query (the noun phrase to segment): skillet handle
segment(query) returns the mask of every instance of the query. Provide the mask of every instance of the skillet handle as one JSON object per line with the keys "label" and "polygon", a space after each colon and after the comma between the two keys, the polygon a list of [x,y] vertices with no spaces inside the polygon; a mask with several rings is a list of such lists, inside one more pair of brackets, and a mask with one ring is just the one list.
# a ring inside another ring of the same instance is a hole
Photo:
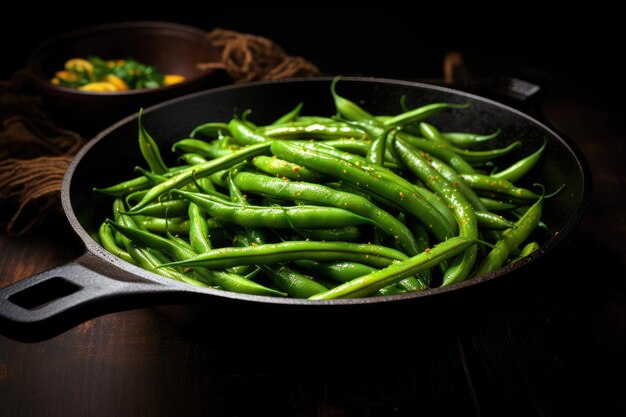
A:
{"label": "skillet handle", "polygon": [[156,305],[167,301],[174,301],[171,296],[182,291],[157,283],[124,281],[111,278],[97,271],[97,264],[91,266],[89,262],[83,262],[88,255],[69,263],[21,280],[0,290],[0,333],[17,340],[30,342],[44,340],[71,328],[78,324],[100,315],[123,310]]}
{"label": "skillet handle", "polygon": [[542,106],[544,98],[544,92],[541,87],[533,83],[513,77],[505,76],[498,76],[496,77],[491,77],[467,80],[455,83],[449,86],[457,89],[489,98],[512,107],[536,118],[542,118]]}

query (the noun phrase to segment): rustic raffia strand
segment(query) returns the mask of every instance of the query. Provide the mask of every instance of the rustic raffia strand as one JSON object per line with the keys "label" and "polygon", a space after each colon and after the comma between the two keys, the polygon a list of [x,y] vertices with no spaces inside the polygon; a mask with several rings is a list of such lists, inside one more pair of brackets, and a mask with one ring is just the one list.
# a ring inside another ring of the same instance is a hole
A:
{"label": "rustic raffia strand", "polygon": [[[0,222],[4,223],[7,234],[18,236],[33,230],[42,222],[52,207],[60,208],[59,199],[63,176],[73,156],[85,142],[78,133],[56,127],[48,117],[38,97],[26,93],[28,81],[24,72],[18,72],[11,81],[0,81]],[[271,80],[320,74],[318,68],[304,58],[290,56],[279,46],[268,38],[221,29],[214,29],[207,36],[221,52],[221,62],[199,64],[200,68],[209,69],[216,68],[225,70],[235,82],[259,80]]]}
{"label": "rustic raffia strand", "polygon": [[0,220],[5,225],[6,233],[10,235],[20,235],[31,231],[43,221],[48,211],[53,207],[58,207],[59,193],[63,176],[72,157],[85,142],[78,133],[56,127],[42,108],[40,100],[36,96],[26,93],[27,79],[23,72],[17,72],[11,81],[0,82],[0,117],[2,121],[0,128],[0,205],[1,211]]}
{"label": "rustic raffia strand", "polygon": [[6,227],[7,234],[14,235],[20,235],[32,230],[42,222],[47,211],[53,207],[58,207],[58,200],[64,173],[73,158],[68,156],[55,156],[51,157],[42,157],[31,159],[10,159],[3,161],[0,165],[0,205],[4,206],[10,200],[16,207],[14,212]]}
{"label": "rustic raffia strand", "polygon": [[319,74],[319,69],[313,64],[301,57],[290,56],[278,45],[265,37],[249,34],[245,34],[224,29],[216,28],[207,35],[212,44],[222,52],[220,62],[213,62],[198,64],[199,69],[224,69],[236,83],[257,80],[271,80],[295,77],[315,76]]}

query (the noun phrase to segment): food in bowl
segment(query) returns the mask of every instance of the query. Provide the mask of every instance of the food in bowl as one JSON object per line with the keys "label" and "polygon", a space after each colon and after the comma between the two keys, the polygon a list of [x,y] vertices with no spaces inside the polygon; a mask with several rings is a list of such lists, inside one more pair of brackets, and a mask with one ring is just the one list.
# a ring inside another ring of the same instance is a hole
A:
{"label": "food in bowl", "polygon": [[72,58],[65,62],[63,70],[57,71],[50,82],[54,85],[92,92],[99,92],[103,93],[154,88],[176,84],[185,81],[185,76],[174,74],[160,74],[154,66],[143,64],[131,58],[125,59],[107,60],[94,56],[86,58]]}
{"label": "food in bowl", "polygon": [[335,93],[336,80],[331,89],[338,117],[302,116],[300,105],[267,126],[258,126],[248,120],[246,112],[227,123],[210,120],[173,145],[172,150],[180,154],[181,166],[166,166],[156,142],[143,127],[139,113],[139,145],[148,169],[140,168],[141,176],[95,191],[114,197],[112,217],[103,222],[99,231],[100,243],[113,254],[150,271],[191,284],[259,295],[288,296],[318,300],[395,294],[446,286],[492,272],[537,250],[542,237],[541,216],[545,195],[540,186],[535,192],[519,183],[527,177],[544,152],[545,144],[510,165],[499,162],[521,147],[518,139],[498,148],[488,146],[505,134],[496,129],[486,134],[452,132],[424,121],[443,111],[471,111],[466,104],[434,103],[394,115],[372,115],[354,102]]}

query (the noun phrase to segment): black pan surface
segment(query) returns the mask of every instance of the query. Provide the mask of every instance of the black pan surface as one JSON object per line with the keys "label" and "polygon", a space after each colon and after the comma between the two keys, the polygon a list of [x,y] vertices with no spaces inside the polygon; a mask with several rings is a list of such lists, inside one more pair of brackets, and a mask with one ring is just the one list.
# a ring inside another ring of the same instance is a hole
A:
{"label": "black pan surface", "polygon": [[[92,193],[92,187],[103,187],[133,176],[133,167],[143,164],[137,141],[137,116],[128,117],[102,132],[80,151],[66,173],[62,191],[63,207],[71,226],[85,245],[85,254],[75,262],[24,280],[0,291],[0,316],[3,332],[18,339],[35,340],[50,336],[97,315],[123,309],[162,304],[194,305],[181,314],[193,317],[246,317],[245,324],[236,319],[236,329],[262,333],[284,333],[284,328],[275,325],[286,315],[301,322],[304,329],[331,321],[339,331],[349,322],[353,330],[370,319],[390,318],[395,314],[426,312],[429,316],[446,314],[461,316],[467,307],[516,281],[514,277],[530,279],[541,274],[541,261],[549,260],[548,252],[559,244],[579,223],[590,198],[591,178],[584,158],[571,142],[535,119],[504,105],[471,94],[419,83],[367,78],[345,78],[338,85],[338,93],[359,103],[374,114],[400,113],[400,98],[405,94],[411,107],[435,102],[472,103],[472,110],[446,112],[433,117],[432,122],[448,131],[490,132],[499,127],[503,130],[502,141],[523,140],[521,153],[528,154],[537,149],[545,138],[549,142],[543,158],[531,176],[550,191],[566,184],[565,190],[545,203],[544,220],[556,232],[535,253],[521,261],[488,275],[451,286],[424,292],[376,298],[321,301],[271,298],[196,288],[161,277],[129,264],[109,254],[93,239],[102,220],[110,214],[111,199]],[[247,109],[253,109],[251,119],[259,124],[268,123],[300,102],[305,102],[304,114],[333,115],[334,107],[329,90],[331,78],[316,78],[273,82],[264,82],[220,88],[190,95],[152,107],[144,113],[144,124],[160,146],[167,162],[175,163],[174,156],[168,150],[172,143],[186,136],[194,126],[209,121],[226,121]],[[225,328],[233,329],[233,321],[228,319]]]}

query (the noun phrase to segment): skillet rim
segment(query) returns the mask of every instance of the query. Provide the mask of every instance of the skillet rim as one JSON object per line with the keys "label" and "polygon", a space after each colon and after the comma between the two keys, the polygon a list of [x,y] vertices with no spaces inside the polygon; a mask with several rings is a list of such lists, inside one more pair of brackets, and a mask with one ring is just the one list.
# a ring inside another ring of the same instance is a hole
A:
{"label": "skillet rim", "polygon": [[[100,261],[114,266],[137,277],[141,281],[147,281],[170,287],[177,287],[184,292],[200,293],[239,301],[269,304],[311,306],[332,306],[367,305],[399,301],[404,302],[454,293],[503,277],[534,262],[548,252],[556,247],[572,233],[581,222],[591,199],[592,182],[591,171],[584,155],[573,141],[536,119],[516,109],[493,100],[470,93],[445,87],[420,82],[370,77],[342,77],[341,80],[352,82],[403,86],[440,92],[458,97],[464,97],[498,107],[528,121],[544,131],[568,150],[582,174],[582,192],[573,215],[555,235],[541,245],[539,249],[523,259],[485,275],[448,286],[435,288],[424,291],[393,295],[365,298],[322,300],[315,300],[261,296],[197,287],[171,280],[131,264],[111,254],[92,238],[79,222],[72,206],[70,192],[71,184],[74,173],[84,156],[99,142],[106,139],[110,133],[121,126],[136,120],[137,112],[129,115],[100,132],[84,146],[78,152],[68,167],[62,182],[61,197],[63,211],[75,233],[77,234],[85,248],[85,253],[93,255]],[[231,85],[200,91],[159,103],[144,110],[143,114],[147,115],[162,108],[172,106],[205,95],[251,87],[278,84],[293,84],[311,82],[330,82],[336,77],[324,76],[322,77],[296,78],[281,80],[261,81]]]}

